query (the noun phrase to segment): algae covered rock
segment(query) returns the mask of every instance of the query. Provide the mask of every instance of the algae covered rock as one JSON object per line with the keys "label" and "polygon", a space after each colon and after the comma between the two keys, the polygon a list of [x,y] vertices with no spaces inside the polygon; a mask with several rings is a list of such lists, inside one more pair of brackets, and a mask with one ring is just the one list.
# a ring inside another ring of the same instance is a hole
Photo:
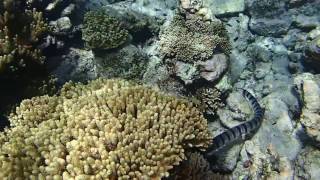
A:
{"label": "algae covered rock", "polygon": [[295,178],[298,179],[302,179],[317,180],[320,176],[320,151],[311,147],[307,146],[301,153],[297,159],[295,163],[296,167],[296,171]]}
{"label": "algae covered rock", "polygon": [[85,14],[83,27],[82,32],[82,38],[85,42],[88,48],[97,49],[111,49],[116,48],[120,46],[126,42],[129,36],[128,31],[122,27],[121,23],[115,18],[108,15],[102,10],[96,11],[90,11]]}
{"label": "algae covered rock", "polygon": [[208,130],[206,121],[199,110],[191,103],[182,99],[161,93],[157,90],[121,80],[110,80],[98,79],[86,85],[70,83],[64,85],[59,96],[42,96],[24,100],[10,116],[11,128],[0,133],[0,178],[8,177],[10,179],[45,179],[49,177],[56,179],[137,179],[158,179],[169,176],[169,170],[186,158],[185,151],[192,146],[203,150],[209,145],[211,137]]}
{"label": "algae covered rock", "polygon": [[134,80],[132,79],[138,80],[142,79],[144,73],[145,73],[146,69],[147,61],[148,63],[147,55],[140,49],[133,45],[128,45],[116,51],[104,54],[96,54],[95,61],[97,62],[97,66],[98,74],[106,78],[120,78]]}

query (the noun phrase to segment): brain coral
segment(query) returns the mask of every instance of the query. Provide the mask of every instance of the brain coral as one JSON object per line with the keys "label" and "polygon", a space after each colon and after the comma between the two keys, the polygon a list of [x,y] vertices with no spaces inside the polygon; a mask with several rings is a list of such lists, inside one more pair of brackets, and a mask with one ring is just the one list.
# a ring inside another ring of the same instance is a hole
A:
{"label": "brain coral", "polygon": [[82,32],[82,39],[86,42],[86,46],[90,48],[105,49],[109,49],[116,48],[125,43],[127,40],[129,36],[128,31],[124,28],[122,27],[120,22],[115,19],[115,18],[108,15],[103,11],[101,10],[97,10],[99,11],[90,11],[85,14],[83,27]]}
{"label": "brain coral", "polygon": [[23,101],[16,111],[10,115],[11,127],[0,134],[0,179],[6,177],[10,179],[68,179],[72,178],[79,179],[158,179],[169,175],[168,171],[185,159],[185,150],[192,146],[204,149],[209,145],[211,137],[207,128],[207,121],[194,106],[186,100],[164,94],[156,90],[122,80],[110,80],[98,79],[86,85],[69,83],[64,85],[59,96],[42,96]]}
{"label": "brain coral", "polygon": [[229,41],[224,25],[220,22],[215,21],[209,22],[204,21],[198,17],[189,17],[189,19],[179,14],[177,14],[169,25],[161,31],[160,36],[160,43],[159,41],[160,52],[167,58],[187,62],[192,62],[200,60],[208,60],[215,53],[220,52],[229,53],[231,47]]}

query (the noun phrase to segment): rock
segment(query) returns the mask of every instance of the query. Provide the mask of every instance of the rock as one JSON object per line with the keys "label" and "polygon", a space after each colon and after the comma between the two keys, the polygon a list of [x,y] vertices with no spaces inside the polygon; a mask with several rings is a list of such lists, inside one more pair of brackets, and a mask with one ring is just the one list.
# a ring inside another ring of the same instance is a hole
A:
{"label": "rock", "polygon": [[53,11],[58,5],[59,4],[63,1],[61,0],[56,0],[53,2],[48,4],[46,8],[46,11],[51,12],[49,11]]}
{"label": "rock", "polygon": [[233,82],[237,81],[244,69],[245,69],[248,62],[248,58],[242,53],[241,53],[236,49],[235,49],[231,51],[230,58],[230,71],[231,81]]}
{"label": "rock", "polygon": [[299,155],[295,164],[295,179],[303,179],[314,180],[318,180],[320,176],[320,151],[311,147],[307,146]]}
{"label": "rock", "polygon": [[289,5],[291,8],[300,6],[301,5],[306,2],[303,0],[290,0],[289,3]]}
{"label": "rock", "polygon": [[157,84],[160,82],[164,81],[169,78],[169,73],[166,66],[163,63],[161,59],[156,57],[157,56],[152,56],[149,60],[149,61],[146,67],[146,71],[143,77],[143,82],[146,84],[150,84],[152,85]]}
{"label": "rock", "polygon": [[306,42],[307,42],[307,34],[298,29],[290,29],[287,34],[283,37],[283,43],[289,50],[294,51],[298,51],[302,52],[304,50]]}
{"label": "rock", "polygon": [[257,80],[263,79],[265,77],[270,73],[272,65],[270,63],[266,63],[262,62],[263,63],[258,63],[254,72],[254,75]]}
{"label": "rock", "polygon": [[315,29],[314,29],[308,33],[307,37],[309,38],[307,39],[314,39],[318,36],[320,36],[320,25]]}
{"label": "rock", "polygon": [[[62,58],[64,59],[58,67],[52,71],[52,74],[57,77],[58,82],[59,84],[63,84],[68,81],[71,80],[77,82],[86,82],[86,81],[95,79],[98,77],[97,68],[96,63],[95,65],[94,58],[95,58],[93,53],[90,49],[90,51],[74,48],[70,48],[70,52],[64,57]],[[53,58],[52,58],[47,61],[57,61],[57,59]]]}
{"label": "rock", "polygon": [[250,24],[250,28],[251,30],[259,35],[264,36],[270,36],[279,37],[287,33],[291,25],[291,21],[288,16],[288,18],[282,17],[284,18],[251,18]]}
{"label": "rock", "polygon": [[304,29],[313,29],[317,27],[320,23],[320,16],[307,16],[303,14],[299,14],[294,20],[294,24],[295,23],[297,27]]}
{"label": "rock", "polygon": [[287,75],[290,74],[289,70],[288,66],[289,68],[289,59],[287,54],[285,53],[276,53],[278,54],[274,54],[273,57],[272,70],[274,73]]}
{"label": "rock", "polygon": [[233,88],[233,84],[231,78],[231,76],[228,72],[227,74],[223,76],[215,86],[218,89],[222,92],[225,92],[232,89]]}
{"label": "rock", "polygon": [[53,31],[56,33],[66,32],[70,30],[72,26],[71,22],[69,18],[70,17],[63,17],[59,18],[59,19],[55,21],[52,21],[48,24],[53,27]]}
{"label": "rock", "polygon": [[295,84],[299,87],[301,92],[299,93],[303,95],[304,105],[304,107],[303,107],[300,121],[304,128],[305,128],[306,132],[311,138],[317,142],[317,145],[320,145],[320,91],[320,75],[313,75],[309,73],[303,73],[305,74],[298,75],[295,79]]}
{"label": "rock", "polygon": [[238,13],[243,12],[245,9],[245,1],[243,0],[203,0],[203,6],[208,7],[214,15],[223,16]]}
{"label": "rock", "polygon": [[239,154],[239,153],[242,147],[242,145],[239,144],[235,145],[233,147],[226,151],[221,153],[216,157],[215,161],[211,161],[211,163],[215,165],[211,166],[212,170],[215,171],[215,170],[219,171],[228,172],[232,172],[235,168],[237,164],[237,158],[234,158],[240,155]]}
{"label": "rock", "polygon": [[188,11],[192,13],[196,13],[194,12],[199,11],[202,6],[202,0],[199,1],[195,0],[180,0],[180,7],[184,10]]}
{"label": "rock", "polygon": [[241,52],[245,50],[246,50],[247,47],[249,43],[254,41],[254,35],[250,32],[249,27],[249,22],[250,18],[247,16],[241,13],[240,13],[238,17],[233,17],[227,22],[226,29],[227,29],[230,41],[232,43],[233,47]]}
{"label": "rock", "polygon": [[251,30],[259,35],[264,36],[270,36],[279,37],[284,34],[288,31],[292,23],[292,16],[288,12],[286,8],[287,0],[280,1],[260,0],[246,0],[246,8],[251,16],[250,25]]}
{"label": "rock", "polygon": [[72,3],[65,8],[63,10],[61,14],[62,18],[64,16],[68,16],[72,14],[74,11],[76,6],[74,6],[76,5]]}
{"label": "rock", "polygon": [[217,113],[218,113],[219,119],[223,126],[230,128],[231,128],[239,124],[244,121],[248,120],[250,116],[252,113],[252,111],[249,105],[239,92],[232,92],[228,97],[226,100],[226,107],[222,109],[219,109]]}
{"label": "rock", "polygon": [[310,59],[312,61],[316,63],[320,63],[320,35],[316,37],[315,38],[315,39],[308,43],[306,49],[306,54]]}
{"label": "rock", "polygon": [[124,47],[118,50],[112,51],[113,52],[107,51],[95,52],[96,60],[98,67],[99,75],[103,77],[110,78],[121,78],[137,80],[141,80],[146,70],[146,66],[148,62],[147,57],[145,53],[135,46],[130,44],[130,45]]}
{"label": "rock", "polygon": [[255,43],[253,43],[249,45],[247,50],[246,51],[246,55],[252,58],[257,62],[261,61],[262,62],[270,62],[276,60],[278,60],[272,56],[277,56],[278,54],[281,56],[287,54],[288,52],[287,48],[283,45],[281,40],[276,38],[270,37],[260,37],[256,39]]}
{"label": "rock", "polygon": [[199,79],[199,71],[198,71],[196,66],[192,64],[179,61],[176,61],[175,64],[174,70],[177,76],[186,84],[190,84],[194,82],[194,80]]}
{"label": "rock", "polygon": [[208,81],[213,82],[219,79],[223,74],[226,70],[228,66],[228,62],[227,57],[225,54],[215,54],[217,55],[213,55],[213,56],[210,60],[204,61],[200,61],[197,63],[200,69],[200,76]]}
{"label": "rock", "polygon": [[250,141],[247,141],[244,145],[243,149],[240,153],[240,160],[237,164],[237,166],[233,174],[233,179],[251,179],[255,180],[264,179],[271,179],[284,180],[293,179],[294,174],[293,167],[290,161],[285,157],[280,156],[271,145],[265,149],[261,149]]}
{"label": "rock", "polygon": [[301,143],[296,135],[300,130],[295,122],[292,115],[294,111],[297,111],[298,101],[295,95],[292,94],[291,89],[284,85],[283,89],[276,90],[267,96],[262,100],[257,99],[265,110],[265,115],[263,119],[261,127],[258,130],[253,136],[253,137],[245,142],[240,154],[239,160],[233,174],[234,177],[240,177],[245,178],[250,177],[253,179],[292,179],[294,175],[294,167],[291,165],[296,158],[301,148]]}
{"label": "rock", "polygon": [[247,9],[252,18],[268,18],[273,19],[271,18],[278,19],[283,19],[283,13],[284,15],[287,11],[286,7],[288,0],[274,1],[276,0],[247,0],[245,1],[246,11]]}
{"label": "rock", "polygon": [[145,14],[153,17],[162,18],[166,16],[171,16],[175,13],[173,11],[176,7],[177,9],[177,4],[178,4],[176,0],[157,1],[151,0],[135,0],[134,3],[131,4],[131,8],[143,14]]}

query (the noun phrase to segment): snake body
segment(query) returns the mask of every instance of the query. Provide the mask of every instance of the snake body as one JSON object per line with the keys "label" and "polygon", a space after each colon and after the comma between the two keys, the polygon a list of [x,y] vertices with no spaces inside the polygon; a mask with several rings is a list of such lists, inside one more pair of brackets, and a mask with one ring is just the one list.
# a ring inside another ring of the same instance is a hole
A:
{"label": "snake body", "polygon": [[248,101],[254,113],[253,117],[250,120],[240,124],[225,131],[218,135],[213,138],[211,146],[206,150],[205,154],[206,156],[210,156],[214,154],[216,152],[228,145],[240,139],[245,137],[250,134],[254,132],[260,127],[264,113],[264,111],[254,96],[246,90],[244,89],[239,89],[239,90],[244,98]]}

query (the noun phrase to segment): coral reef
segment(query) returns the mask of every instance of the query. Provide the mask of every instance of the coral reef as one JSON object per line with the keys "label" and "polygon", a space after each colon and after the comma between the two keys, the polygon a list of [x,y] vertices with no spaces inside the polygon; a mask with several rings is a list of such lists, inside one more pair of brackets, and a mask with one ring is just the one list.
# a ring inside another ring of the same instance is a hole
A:
{"label": "coral reef", "polygon": [[181,14],[177,14],[172,21],[168,26],[169,27],[164,28],[160,34],[160,51],[164,57],[172,60],[185,62],[192,63],[196,61],[203,60],[207,60],[212,57],[214,53],[221,52],[228,53],[230,50],[230,46],[228,38],[224,26],[221,22],[217,21],[207,22],[203,21],[200,17],[195,16],[185,17]]}
{"label": "coral reef", "polygon": [[82,33],[82,37],[85,42],[87,47],[95,49],[111,49],[116,48],[125,43],[129,36],[128,31],[122,27],[121,23],[115,18],[108,15],[102,10],[98,10],[96,11],[90,11],[85,14],[83,25]]}
{"label": "coral reef", "polygon": [[134,80],[141,80],[145,71],[145,67],[147,63],[147,55],[143,53],[140,49],[133,45],[128,45],[118,50],[118,51],[100,55],[99,56],[97,52],[96,61],[97,61],[99,74],[103,77],[108,78],[116,78],[114,77]]}
{"label": "coral reef", "polygon": [[86,85],[78,83],[67,83],[62,89],[59,96],[42,96],[23,101],[10,116],[11,128],[0,133],[0,178],[7,177],[11,179],[45,179],[51,177],[55,179],[87,179],[91,178],[104,179],[132,179],[136,178],[149,179],[158,179],[169,176],[168,171],[185,159],[185,151],[192,146],[203,150],[209,145],[211,137],[207,128],[207,123],[201,112],[188,101],[164,94],[156,90],[126,81],[120,80],[110,80],[98,79]]}
{"label": "coral reef", "polygon": [[172,174],[168,180],[230,180],[231,178],[230,176],[226,175],[222,175],[211,171],[209,162],[199,153],[197,152],[193,152],[195,153],[187,153],[187,160],[183,161],[179,166],[174,169]]}
{"label": "coral reef", "polygon": [[1,2],[2,7],[0,13],[0,73],[13,72],[22,69],[31,65],[32,64],[42,64],[44,59],[42,55],[40,50],[36,48],[36,44],[39,39],[48,28],[42,17],[42,13],[35,10],[28,10],[26,2],[21,0],[14,1],[10,0],[6,0]]}
{"label": "coral reef", "polygon": [[[41,91],[37,90],[43,85],[43,81],[47,80],[44,63],[45,58],[41,50],[37,47],[41,42],[42,38],[47,32],[49,28],[43,17],[42,12],[37,11],[30,6],[29,1],[19,0],[4,0],[0,2],[0,82],[1,86],[0,91],[0,97],[1,101],[0,106],[0,114],[4,115],[10,110],[12,105],[16,104],[20,100],[24,98],[29,97],[39,92],[41,95]],[[33,87],[34,91],[30,91]],[[7,124],[2,122],[1,122],[1,124]]]}
{"label": "coral reef", "polygon": [[200,102],[200,107],[208,114],[214,115],[216,110],[223,105],[221,98],[220,100],[221,92],[216,88],[210,88],[204,87],[196,90],[195,96]]}

